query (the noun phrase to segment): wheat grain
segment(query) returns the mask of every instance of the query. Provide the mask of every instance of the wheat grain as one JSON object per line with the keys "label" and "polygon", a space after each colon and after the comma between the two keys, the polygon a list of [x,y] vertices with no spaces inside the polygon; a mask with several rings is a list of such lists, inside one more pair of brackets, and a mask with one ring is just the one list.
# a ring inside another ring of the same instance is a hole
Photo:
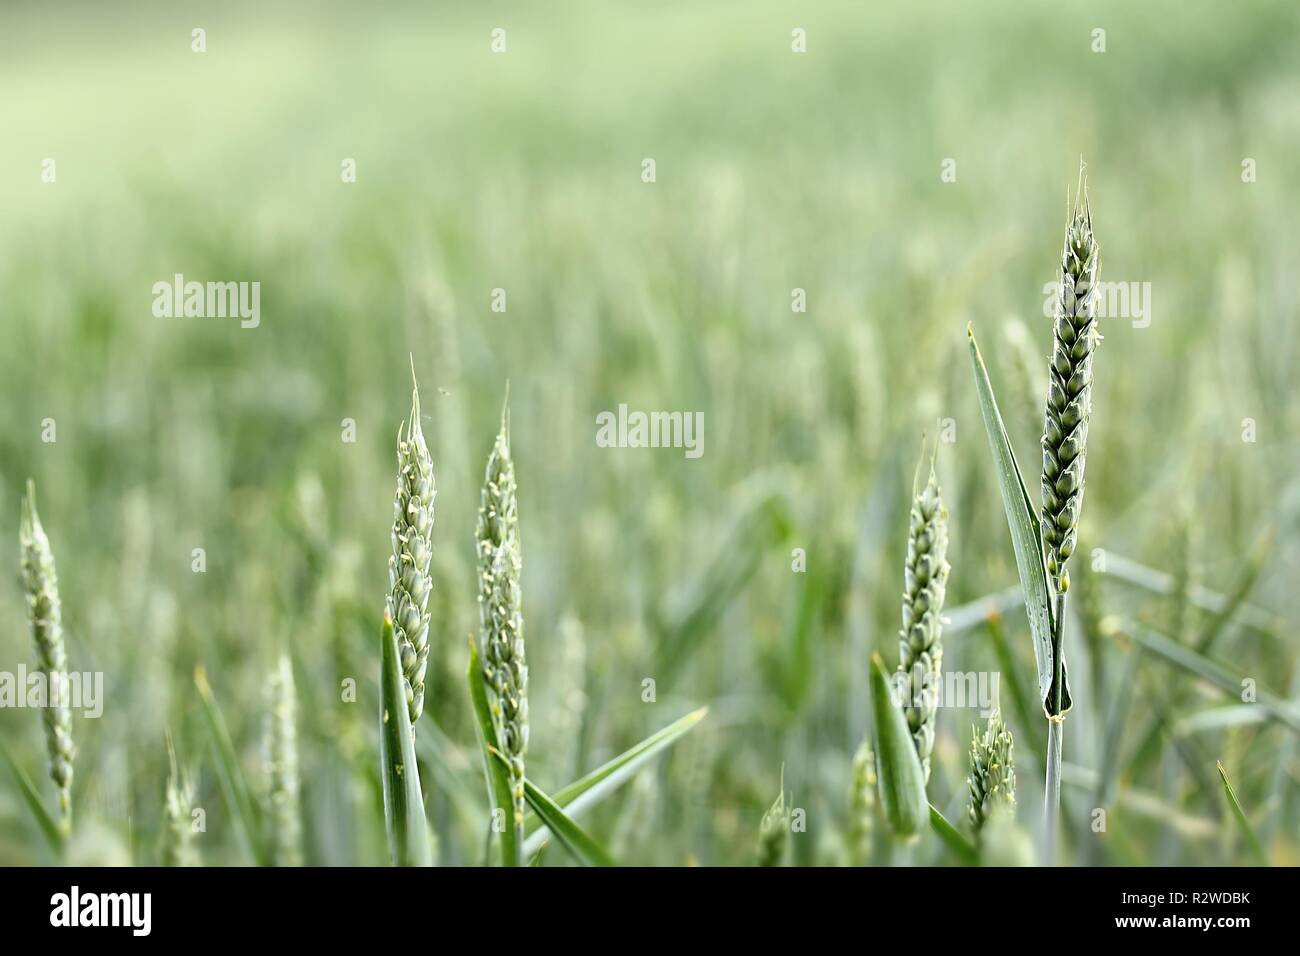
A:
{"label": "wheat grain", "polygon": [[850,866],[863,866],[869,861],[872,849],[876,815],[876,760],[868,738],[861,743],[854,756],[852,766],[852,776],[849,803],[849,822],[847,840],[847,849]]}
{"label": "wheat grain", "polygon": [[515,827],[522,827],[524,814],[524,761],[528,740],[527,674],[520,580],[521,560],[517,510],[517,488],[510,446],[508,406],[503,409],[501,426],[486,466],[476,533],[479,565],[480,651],[493,718],[499,742],[510,766]]}
{"label": "wheat grain", "polygon": [[301,823],[299,798],[300,786],[296,723],[297,701],[291,663],[288,655],[281,653],[270,679],[270,716],[267,740],[267,795],[269,830],[268,841],[269,863],[274,866],[301,866]]}
{"label": "wheat grain", "polygon": [[999,709],[994,711],[988,720],[983,734],[974,728],[971,747],[968,786],[970,797],[968,816],[976,834],[980,833],[989,819],[997,813],[1014,809],[1015,797],[1014,741],[1012,735],[1003,722]]}
{"label": "wheat grain", "polygon": [[915,494],[910,513],[910,524],[902,608],[902,627],[899,637],[899,671],[905,674],[910,689],[904,702],[904,710],[925,778],[928,782],[935,732],[936,713],[942,659],[941,618],[949,569],[947,561],[947,513],[943,503],[932,463],[925,488]]}
{"label": "wheat grain", "polygon": [[65,834],[71,830],[71,791],[75,750],[71,735],[71,712],[68,697],[67,659],[61,620],[61,608],[55,564],[52,550],[36,509],[34,481],[28,479],[20,521],[21,567],[28,617],[36,649],[39,670],[46,676],[48,698],[42,711],[49,762],[49,773],[56,789],[59,825]]}
{"label": "wheat grain", "polygon": [[179,771],[173,743],[169,733],[168,738],[169,770],[164,796],[162,828],[160,834],[159,858],[162,865],[169,867],[190,867],[199,865],[197,850],[194,845],[191,819],[193,791],[191,781]]}
{"label": "wheat grain", "polygon": [[1091,393],[1093,352],[1100,337],[1095,316],[1096,280],[1099,264],[1098,245],[1093,235],[1091,216],[1082,169],[1081,177],[1064,243],[1043,436],[1042,519],[1048,569],[1059,593],[1065,593],[1070,585],[1066,564],[1075,547],[1082,500]]}
{"label": "wheat grain", "polygon": [[389,566],[389,590],[387,608],[394,625],[412,731],[423,709],[425,688],[424,681],[429,652],[428,638],[430,618],[428,606],[432,585],[430,570],[436,489],[431,458],[421,428],[418,386],[413,383],[411,413],[399,430],[397,445],[398,470]]}

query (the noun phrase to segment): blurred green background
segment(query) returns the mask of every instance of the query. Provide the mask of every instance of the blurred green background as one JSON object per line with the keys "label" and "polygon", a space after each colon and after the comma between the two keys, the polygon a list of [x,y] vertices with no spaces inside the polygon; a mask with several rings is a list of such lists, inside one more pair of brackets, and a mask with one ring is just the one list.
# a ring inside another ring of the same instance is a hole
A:
{"label": "blurred green background", "polygon": [[[1093,606],[1067,636],[1078,704],[1066,726],[1066,859],[1077,863],[1221,863],[1247,860],[1214,771],[1221,759],[1274,862],[1297,861],[1295,734],[1135,645],[1124,633],[1134,619],[1190,645],[1215,628],[1212,658],[1281,697],[1295,693],[1299,411],[1292,398],[1300,339],[1294,284],[1300,173],[1300,13],[1293,4],[747,3],[384,4],[169,4],[0,7],[0,539],[11,543],[0,595],[0,670],[35,661],[16,575],[21,484],[32,475],[58,563],[71,667],[105,672],[105,716],[77,720],[75,860],[154,862],[170,727],[209,820],[198,846],[206,864],[241,862],[199,714],[192,673],[204,665],[251,780],[259,786],[269,667],[280,642],[291,648],[299,687],[306,860],[316,864],[384,862],[375,686],[399,423],[408,410],[413,355],[439,487],[424,779],[443,863],[478,862],[487,810],[463,680],[467,641],[476,631],[473,530],[482,473],[508,380],[520,494],[532,727],[529,775],[552,790],[701,703],[712,707],[704,724],[586,822],[627,863],[751,863],[761,816],[783,780],[808,824],[791,842],[794,863],[841,862],[852,754],[868,729],[867,658],[873,649],[895,663],[907,501],[923,434],[952,419],[937,465],[952,519],[950,611],[1016,584],[1010,543],[975,398],[964,329],[973,321],[1032,488],[1050,337],[1041,291],[1059,262],[1067,192],[1085,155],[1104,280],[1152,283],[1151,325],[1107,320],[1097,357],[1084,544],[1124,558],[1092,582]],[[704,412],[705,454],[596,447],[595,415],[619,406]],[[261,282],[261,324],[153,317],[151,285],[178,273],[189,279]],[[973,709],[941,709],[931,801],[960,819]],[[1038,829],[1044,729],[1007,705],[1017,744],[1021,825]],[[999,671],[996,640],[978,610],[957,618],[945,643],[945,669]],[[0,863],[43,863],[42,844],[6,776],[0,792]],[[0,731],[32,777],[46,787],[40,720],[29,710],[3,710]],[[1033,686],[1025,615],[1012,603],[1001,618],[1014,679]],[[1133,584],[1134,563],[1161,573],[1167,596]],[[1241,608],[1216,617],[1212,594],[1241,594]],[[791,573],[791,549],[807,549],[807,573]],[[793,28],[807,30],[807,54],[790,51]],[[207,53],[191,52],[192,28],[206,29]],[[356,704],[339,701],[347,677],[360,685]],[[807,290],[807,313],[791,312],[793,288]],[[506,53],[489,50],[494,27],[506,29]],[[948,859],[928,838],[917,861]],[[507,290],[507,312],[490,310],[493,288]],[[657,182],[641,182],[642,159],[656,160]],[[343,159],[356,159],[357,182],[341,182]]]}

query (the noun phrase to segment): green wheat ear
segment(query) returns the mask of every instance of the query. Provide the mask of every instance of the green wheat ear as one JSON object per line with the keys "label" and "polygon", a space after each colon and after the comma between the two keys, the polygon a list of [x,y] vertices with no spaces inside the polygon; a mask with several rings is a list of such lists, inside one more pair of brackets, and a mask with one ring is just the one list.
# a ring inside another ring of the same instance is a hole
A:
{"label": "green wheat ear", "polygon": [[1043,434],[1042,525],[1048,572],[1053,578],[1058,593],[1067,592],[1070,583],[1066,565],[1075,548],[1083,494],[1087,438],[1091,409],[1092,357],[1100,336],[1095,316],[1096,278],[1099,266],[1098,245],[1094,237],[1083,169],[1064,243]]}
{"label": "green wheat ear", "polygon": [[267,743],[268,813],[270,831],[268,835],[269,862],[273,866],[300,866],[302,862],[301,838],[300,779],[296,723],[297,705],[296,690],[289,655],[280,653],[270,684],[270,718]]}
{"label": "green wheat ear", "polygon": [[386,608],[394,626],[412,732],[423,710],[430,616],[428,608],[432,585],[430,570],[436,489],[432,461],[421,429],[419,396],[413,373],[412,405],[410,415],[399,430],[397,444],[398,469],[389,565],[389,591]]}
{"label": "green wheat ear", "polygon": [[28,617],[37,653],[38,667],[46,676],[49,697],[42,711],[50,769],[49,774],[55,786],[60,830],[66,835],[71,830],[71,791],[75,750],[71,735],[71,713],[67,696],[67,657],[61,621],[61,608],[55,564],[51,547],[37,512],[34,482],[29,479],[22,507],[19,532],[21,556],[20,563]]}
{"label": "green wheat ear", "polygon": [[1004,724],[999,710],[993,710],[982,736],[976,728],[973,732],[968,783],[970,798],[968,815],[974,831],[979,834],[991,818],[1002,812],[1014,812],[1015,802],[1014,739]]}
{"label": "green wheat ear", "polygon": [[524,793],[525,759],[529,735],[526,662],[520,578],[522,564],[518,522],[517,487],[510,447],[510,427],[507,395],[499,431],[487,462],[476,533],[479,569],[480,655],[497,735],[510,767],[515,827],[523,826],[525,807]]}
{"label": "green wheat ear", "polygon": [[179,770],[173,740],[169,731],[167,738],[169,772],[165,788],[159,851],[161,865],[169,867],[191,867],[200,865],[197,851],[194,845],[191,819],[193,792],[192,782]]}
{"label": "green wheat ear", "polygon": [[929,780],[930,760],[934,744],[939,682],[942,662],[941,619],[949,570],[946,554],[948,545],[947,516],[935,474],[932,460],[927,484],[920,492],[915,492],[911,510],[902,607],[902,627],[899,634],[899,671],[906,675],[910,690],[904,703],[904,711],[925,778]]}
{"label": "green wheat ear", "polygon": [[863,867],[870,860],[873,843],[876,814],[876,793],[877,781],[875,756],[868,737],[861,743],[853,758],[851,787],[849,801],[849,821],[847,841],[847,848],[850,865]]}

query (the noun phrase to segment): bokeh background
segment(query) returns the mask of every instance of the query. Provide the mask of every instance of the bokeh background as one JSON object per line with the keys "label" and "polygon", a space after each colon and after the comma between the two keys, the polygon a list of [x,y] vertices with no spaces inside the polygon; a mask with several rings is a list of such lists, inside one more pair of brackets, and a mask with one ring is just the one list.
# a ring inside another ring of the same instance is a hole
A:
{"label": "bokeh background", "polygon": [[[1104,279],[1152,283],[1150,327],[1108,320],[1097,361],[1083,534],[1111,559],[1067,638],[1078,706],[1066,725],[1066,860],[1077,863],[1229,863],[1249,860],[1217,779],[1221,759],[1273,862],[1297,860],[1295,733],[1133,642],[1134,621],[1192,647],[1209,632],[1215,661],[1282,698],[1295,695],[1299,325],[1294,288],[1300,172],[1300,10],[1275,3],[668,3],[462,4],[5,4],[0,14],[0,539],[11,542],[0,583],[0,669],[35,661],[16,575],[19,497],[31,475],[58,562],[71,667],[105,672],[105,716],[77,721],[75,860],[153,863],[171,730],[209,821],[198,847],[209,865],[243,862],[215,777],[192,678],[204,666],[251,781],[260,787],[270,665],[277,646],[291,648],[299,692],[305,859],[323,865],[384,862],[375,683],[399,423],[408,410],[413,359],[438,481],[431,674],[420,738],[428,807],[445,864],[480,861],[487,808],[463,677],[475,610],[473,527],[483,469],[508,381],[521,507],[532,724],[529,775],[552,790],[696,706],[711,705],[705,724],[584,821],[624,862],[752,863],[760,818],[783,782],[808,824],[790,843],[793,863],[842,862],[852,754],[868,730],[867,661],[873,649],[895,662],[908,498],[923,435],[952,420],[937,466],[952,519],[945,668],[1003,673],[1003,706],[1017,741],[1021,825],[1039,827],[1043,721],[1007,696],[1034,673],[1008,535],[976,403],[965,332],[973,322],[1032,487],[1050,338],[1042,288],[1058,263],[1068,192],[1085,155]],[[180,272],[190,279],[261,282],[262,325],[153,317],[151,284]],[[595,415],[619,406],[704,412],[705,454],[596,447]],[[931,794],[950,819],[961,819],[973,709],[941,709]],[[0,790],[0,862],[46,863],[43,846],[7,776]],[[48,787],[37,714],[2,710],[0,733],[33,778]],[[930,837],[914,859],[948,860]],[[341,680],[358,681],[357,703],[340,702]],[[807,30],[807,54],[791,52],[792,29]],[[207,53],[191,52],[192,28],[206,29]],[[792,548],[806,549],[807,572],[791,572]],[[489,50],[494,27],[506,29],[507,52]],[[507,312],[490,310],[492,289],[507,290]],[[807,312],[791,312],[793,288],[806,289]],[[656,160],[657,182],[641,182],[642,159]]]}

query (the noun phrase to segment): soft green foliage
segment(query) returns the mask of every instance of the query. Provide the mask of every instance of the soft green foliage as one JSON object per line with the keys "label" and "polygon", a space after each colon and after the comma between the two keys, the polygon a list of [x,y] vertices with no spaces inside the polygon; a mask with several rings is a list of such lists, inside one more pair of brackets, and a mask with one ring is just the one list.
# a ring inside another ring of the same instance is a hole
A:
{"label": "soft green foliage", "polygon": [[389,588],[387,608],[397,638],[410,721],[413,728],[424,709],[425,675],[429,652],[429,600],[433,585],[430,571],[436,490],[432,462],[422,430],[418,387],[413,387],[410,415],[399,430],[397,445],[398,475],[393,507],[392,552],[389,558]]}
{"label": "soft green foliage", "polygon": [[1095,316],[1097,296],[1098,246],[1093,234],[1091,211],[1082,175],[1064,242],[1053,338],[1043,439],[1042,522],[1048,570],[1059,593],[1069,590],[1069,576],[1065,566],[1075,548],[1083,496],[1085,464],[1092,395],[1092,356],[1100,336]]}
{"label": "soft green foliage", "polygon": [[901,629],[899,637],[899,671],[909,686],[904,710],[925,778],[929,780],[931,755],[934,746],[936,714],[940,689],[942,654],[942,615],[950,567],[946,559],[948,548],[948,515],[943,503],[932,463],[926,486],[915,494],[911,507],[909,536],[905,566]]}
{"label": "soft green foliage", "polygon": [[491,711],[501,749],[510,766],[515,828],[521,829],[524,821],[524,761],[529,733],[526,665],[520,579],[521,565],[515,473],[510,451],[509,410],[503,410],[501,426],[487,463],[479,511],[477,538],[479,566],[480,652]]}
{"label": "soft green foliage", "polygon": [[[854,752],[872,719],[867,660],[879,651],[894,671],[915,437],[951,417],[956,434],[938,462],[951,533],[945,617],[973,607],[975,629],[943,628],[945,672],[1001,672],[1003,717],[1016,738],[1020,824],[1037,836],[1042,796],[1042,712],[1026,616],[962,335],[973,321],[1037,514],[1054,279],[1080,154],[1086,154],[1104,279],[1153,283],[1150,325],[1102,316],[1083,518],[1072,557],[1068,649],[1076,700],[1067,724],[1063,861],[1222,867],[1249,862],[1213,763],[1221,759],[1271,861],[1300,864],[1300,804],[1286,712],[1240,701],[1244,676],[1283,704],[1294,697],[1300,512],[1295,371],[1300,339],[1291,265],[1300,210],[1300,5],[1266,0],[1192,4],[927,1],[923,4],[746,2],[509,4],[412,3],[223,3],[212,24],[188,23],[174,1],[124,4],[0,4],[0,383],[0,533],[0,673],[36,664],[17,552],[20,503],[30,474],[57,561],[69,666],[105,672],[104,717],[73,711],[75,831],[97,817],[142,864],[154,858],[169,767],[160,729],[169,725],[207,821],[198,843],[206,866],[251,865],[240,812],[226,803],[226,754],[243,769],[258,808],[267,665],[286,636],[294,646],[305,864],[382,866],[390,861],[380,789],[380,632],[393,513],[395,433],[410,409],[410,353],[438,492],[424,705],[416,737],[428,821],[444,864],[473,867],[497,856],[465,680],[468,638],[479,639],[476,526],[483,467],[511,381],[511,448],[522,490],[531,733],[527,774],[550,795],[706,703],[710,716],[636,772],[653,777],[655,802],[624,851],[614,837],[634,804],[633,779],[572,817],[627,865],[749,865],[781,761],[809,812],[808,852],[843,821]],[[57,814],[40,713],[0,706],[0,865],[55,861],[14,766]],[[261,324],[152,316],[149,286],[180,271],[187,281],[261,281]],[[628,407],[702,412],[705,453],[595,446],[595,414]],[[963,830],[970,710],[939,709],[928,798]],[[550,710],[570,686],[560,622],[571,613],[585,627],[587,705],[580,739],[553,739]],[[1183,635],[1164,627],[1178,560],[1167,507],[1187,487],[1200,529]],[[1096,642],[1105,681],[1092,680],[1075,593],[1096,549],[1099,613],[1162,632],[1167,645],[1109,630]],[[1208,654],[1222,672],[1180,655],[1208,631],[1264,526],[1276,528],[1276,549]],[[1036,390],[1024,407],[1001,326],[1013,314],[1027,326]],[[1103,768],[1102,734],[1119,702],[1130,657],[1137,668],[1113,768]],[[232,746],[217,749],[191,675],[204,667]],[[1186,722],[1229,704],[1261,719],[1183,734]],[[985,597],[1007,594],[997,647],[981,624]],[[957,862],[927,826],[912,862]],[[1094,805],[1109,811],[1104,839],[1081,823]],[[207,55],[188,52],[192,25],[209,26]],[[488,29],[508,28],[509,54],[490,54]],[[808,54],[789,51],[793,26],[807,29]],[[543,865],[572,863],[552,836]],[[1096,26],[1109,32],[1108,53],[1088,50]],[[882,816],[874,841],[882,861],[891,837]],[[956,182],[939,180],[944,156],[957,159]],[[57,160],[57,183],[40,181],[43,158]],[[659,179],[642,183],[640,161],[653,157]],[[807,292],[807,312],[791,312],[792,288]]]}
{"label": "soft green foliage", "polygon": [[982,734],[974,728],[970,752],[968,782],[969,797],[968,818],[976,833],[980,833],[991,816],[999,812],[1014,813],[1016,781],[1014,759],[1014,743],[1012,735],[1003,722],[1000,710],[995,710],[989,717]]}
{"label": "soft green foliage", "polygon": [[50,779],[55,785],[59,824],[65,835],[70,830],[72,813],[71,796],[75,750],[71,734],[71,710],[69,704],[68,664],[63,632],[60,597],[53,553],[36,508],[35,484],[29,479],[23,503],[19,531],[22,577],[26,599],[27,615],[35,645],[38,668],[45,678],[47,698],[41,712],[45,730]]}

